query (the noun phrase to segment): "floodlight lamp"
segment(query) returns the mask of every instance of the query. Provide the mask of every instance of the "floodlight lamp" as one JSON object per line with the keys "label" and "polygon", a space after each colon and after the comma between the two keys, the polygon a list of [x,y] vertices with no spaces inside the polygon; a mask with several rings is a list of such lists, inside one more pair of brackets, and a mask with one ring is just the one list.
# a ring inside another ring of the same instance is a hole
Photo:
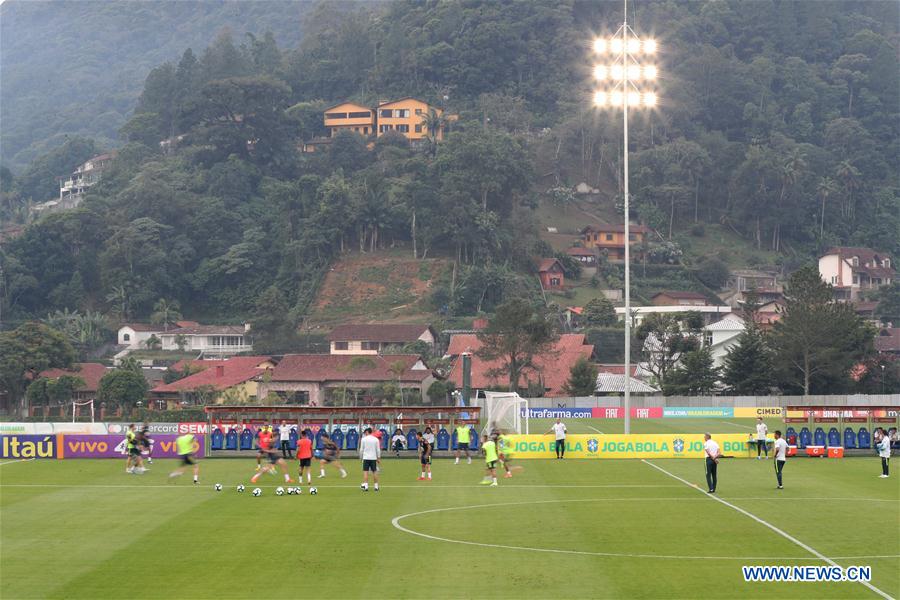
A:
{"label": "floodlight lamp", "polygon": [[657,42],[652,39],[645,39],[642,44],[643,48],[643,52],[646,54],[652,54],[656,53],[657,49]]}
{"label": "floodlight lamp", "polygon": [[640,94],[637,92],[627,92],[627,102],[629,106],[634,106],[636,107],[640,105]]}
{"label": "floodlight lamp", "polygon": [[657,102],[657,94],[650,92],[652,93],[645,93],[643,96],[643,102],[644,106],[648,107],[652,107],[656,106]]}
{"label": "floodlight lamp", "polygon": [[609,71],[606,65],[594,65],[594,76],[596,80],[601,81],[606,80],[609,76]]}
{"label": "floodlight lamp", "polygon": [[599,91],[594,93],[594,105],[600,107],[605,107],[608,103],[608,97],[607,92]]}
{"label": "floodlight lamp", "polygon": [[604,38],[596,38],[593,43],[593,49],[595,53],[600,54],[605,54],[608,50],[608,41]]}
{"label": "floodlight lamp", "polygon": [[641,79],[641,67],[638,65],[629,65],[626,70],[627,74],[627,78],[632,81],[636,81]]}
{"label": "floodlight lamp", "polygon": [[614,53],[618,54],[622,52],[623,48],[623,40],[617,37],[610,40],[609,45],[609,49]]}
{"label": "floodlight lamp", "polygon": [[657,67],[652,65],[647,66],[643,67],[643,78],[649,80],[653,80],[657,78],[658,72]]}
{"label": "floodlight lamp", "polygon": [[636,38],[629,38],[627,41],[627,49],[629,53],[634,54],[638,53],[641,48],[641,42]]}
{"label": "floodlight lamp", "polygon": [[623,102],[623,92],[611,92],[608,97],[609,101],[609,104],[613,106],[621,106]]}
{"label": "floodlight lamp", "polygon": [[610,70],[609,70],[611,78],[616,81],[621,81],[624,77],[625,74],[623,66],[617,64],[610,67]]}

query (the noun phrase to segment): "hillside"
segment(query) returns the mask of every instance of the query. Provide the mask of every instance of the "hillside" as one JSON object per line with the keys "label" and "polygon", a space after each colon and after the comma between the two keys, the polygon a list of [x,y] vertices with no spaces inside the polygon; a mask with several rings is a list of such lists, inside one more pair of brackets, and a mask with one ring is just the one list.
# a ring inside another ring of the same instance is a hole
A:
{"label": "hillside", "polygon": [[317,325],[327,325],[344,321],[377,321],[382,322],[399,321],[431,320],[435,312],[429,302],[429,296],[437,280],[447,276],[452,269],[452,263],[445,259],[414,260],[408,256],[408,252],[380,251],[373,254],[351,254],[343,256],[335,261],[323,280],[311,312],[311,320]]}
{"label": "hillside", "polygon": [[149,71],[165,61],[177,59],[187,47],[200,53],[223,28],[229,28],[241,39],[246,31],[260,35],[270,30],[281,45],[295,46],[303,32],[303,15],[313,4],[286,0],[249,1],[189,0],[174,2],[107,2],[102,0],[37,2],[26,0],[7,0],[0,5],[0,119],[4,123],[0,140],[0,163],[17,171],[71,136],[80,135],[93,138],[106,149],[118,143],[118,129],[124,124],[133,109]]}

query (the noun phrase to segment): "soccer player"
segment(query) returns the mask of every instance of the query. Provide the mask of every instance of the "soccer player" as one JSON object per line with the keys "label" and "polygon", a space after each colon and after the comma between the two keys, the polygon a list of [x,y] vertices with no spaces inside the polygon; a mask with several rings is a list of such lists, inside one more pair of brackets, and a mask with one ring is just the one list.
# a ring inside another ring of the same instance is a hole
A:
{"label": "soccer player", "polygon": [[879,427],[876,431],[876,446],[881,459],[882,469],[882,474],[878,477],[883,478],[889,478],[889,460],[891,456],[891,437],[883,428]]}
{"label": "soccer player", "polygon": [[292,458],[290,447],[290,438],[291,428],[284,419],[279,427],[279,435],[280,447],[282,452],[283,458],[288,459]]}
{"label": "soccer player", "polygon": [[287,465],[283,458],[278,455],[278,450],[274,447],[274,443],[271,434],[264,440],[263,436],[260,436],[260,449],[268,458],[269,464],[257,471],[251,479],[251,483],[256,483],[260,476],[264,473],[270,473],[274,475],[277,466],[281,469],[286,483],[292,483]]}
{"label": "soccer player", "polygon": [[485,476],[481,483],[483,485],[490,485],[492,488],[498,486],[496,474],[496,465],[498,458],[496,443],[485,433],[482,438],[482,451],[485,457],[486,467]]}
{"label": "soccer player", "polygon": [[778,482],[777,489],[783,489],[782,480],[782,473],[786,462],[788,446],[786,441],[783,438],[780,430],[775,430],[774,435],[775,440],[773,446],[774,462],[777,481]]}
{"label": "soccer player", "polygon": [[[501,431],[499,432],[497,437],[498,447],[498,454],[499,460],[505,471],[504,477],[508,478],[512,478],[512,467],[511,467],[513,443],[509,436]],[[521,470],[521,467],[515,467],[520,470]]]}
{"label": "soccer player", "polygon": [[340,450],[335,443],[325,431],[321,435],[324,447],[320,464],[320,474],[318,478],[325,478],[325,465],[332,464],[339,469],[342,478],[347,478],[347,473],[340,461]]}
{"label": "soccer player", "polygon": [[708,485],[708,493],[715,493],[717,485],[717,466],[719,461],[720,453],[719,445],[711,437],[711,433],[704,433],[704,444],[706,471],[706,478]]}
{"label": "soccer player", "polygon": [[471,458],[469,450],[470,436],[470,428],[468,424],[464,424],[456,427],[457,439],[457,449],[455,453],[455,464],[459,464],[460,457],[460,453],[464,451],[467,460],[467,464],[471,464]]}
{"label": "soccer player", "polygon": [[307,484],[311,484],[311,460],[313,455],[312,450],[312,441],[310,438],[311,433],[309,429],[305,429],[302,433],[297,445],[297,457],[299,461],[299,476],[298,483],[302,483],[304,471],[306,475]]}
{"label": "soccer player", "polygon": [[768,432],[767,426],[762,417],[758,417],[756,427],[757,437],[756,435],[757,449],[757,460],[761,460],[761,452],[765,451],[765,458],[768,459],[768,449],[766,441],[766,437]]}
{"label": "soccer player", "polygon": [[188,467],[193,466],[193,484],[199,484],[199,465],[193,458],[193,448],[195,439],[193,434],[187,433],[176,438],[176,446],[177,452],[181,460],[181,466],[169,475],[170,480],[182,475]]}
{"label": "soccer player", "polygon": [[428,482],[432,480],[431,459],[433,449],[432,445],[421,431],[416,434],[419,443],[418,448],[421,467],[420,477],[417,479],[420,481],[426,480],[426,473]]}
{"label": "soccer player", "polygon": [[149,434],[149,424],[145,422],[139,435],[140,445],[143,450],[146,450],[148,464],[152,464],[152,445],[153,441]]}
{"label": "soccer player", "polygon": [[367,493],[369,487],[369,476],[371,472],[374,483],[374,492],[379,491],[379,469],[381,453],[381,445],[379,439],[372,434],[372,429],[368,426],[364,432],[364,436],[360,442],[359,451],[360,458],[362,459],[363,481],[360,488]]}
{"label": "soccer player", "polygon": [[272,442],[272,432],[267,426],[263,425],[258,432],[257,437],[257,452],[256,461],[257,463],[256,470],[260,472],[261,466],[261,462],[263,458],[268,456],[268,453],[263,449],[270,446]]}
{"label": "soccer player", "polygon": [[563,459],[565,451],[565,444],[567,429],[558,417],[555,424],[553,424],[547,434],[553,433],[555,436],[555,450],[557,459]]}
{"label": "soccer player", "polygon": [[140,474],[145,471],[142,460],[140,450],[137,444],[137,438],[134,424],[130,424],[126,434],[126,448],[127,454],[126,469],[126,473],[136,474]]}

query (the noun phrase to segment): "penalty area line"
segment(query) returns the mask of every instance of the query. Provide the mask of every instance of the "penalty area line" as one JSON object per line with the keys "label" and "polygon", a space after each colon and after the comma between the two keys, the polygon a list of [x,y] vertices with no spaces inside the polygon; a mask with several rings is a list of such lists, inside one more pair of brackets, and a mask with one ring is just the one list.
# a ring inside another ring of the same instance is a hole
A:
{"label": "penalty area line", "polygon": [[[726,501],[719,497],[713,494],[707,494],[698,486],[666,470],[659,466],[642,458],[642,462],[670,477],[702,493],[706,494],[709,498],[722,504],[740,513],[766,527],[823,561],[835,567],[841,567],[834,560],[824,555],[808,545],[772,524],[736,505]],[[886,600],[896,600],[885,592],[866,581],[859,581],[859,583],[865,586],[878,595]]]}
{"label": "penalty area line", "polygon": [[32,458],[29,458],[25,459],[21,459],[13,460],[2,462],[0,462],[0,466],[17,463],[34,461],[36,459]]}

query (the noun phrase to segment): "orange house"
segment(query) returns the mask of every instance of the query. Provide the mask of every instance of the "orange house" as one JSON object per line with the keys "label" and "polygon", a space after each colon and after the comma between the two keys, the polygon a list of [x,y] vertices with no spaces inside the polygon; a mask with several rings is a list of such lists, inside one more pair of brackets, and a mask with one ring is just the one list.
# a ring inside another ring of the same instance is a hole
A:
{"label": "orange house", "polygon": [[348,130],[367,136],[375,134],[375,111],[370,108],[350,102],[345,102],[326,109],[324,116],[324,125],[329,131],[329,135],[333,138],[339,131]]}
{"label": "orange house", "polygon": [[[625,242],[624,225],[611,225],[603,224],[586,226],[581,232],[583,245],[587,248],[596,248],[607,251],[610,260],[625,260]],[[629,225],[629,237],[631,245],[641,245],[649,229],[641,225]],[[638,249],[638,258],[643,258],[643,252]]]}
{"label": "orange house", "polygon": [[562,290],[565,284],[564,275],[564,270],[559,260],[552,258],[543,258],[539,263],[538,268],[539,278],[544,289],[547,290]]}
{"label": "orange house", "polygon": [[[440,116],[443,111],[415,98],[408,97],[399,100],[380,103],[377,108],[377,136],[380,137],[391,131],[396,131],[401,133],[411,141],[421,140],[429,136],[429,132],[426,126],[426,116],[433,110]],[[443,140],[443,126],[435,133],[438,140]]]}

